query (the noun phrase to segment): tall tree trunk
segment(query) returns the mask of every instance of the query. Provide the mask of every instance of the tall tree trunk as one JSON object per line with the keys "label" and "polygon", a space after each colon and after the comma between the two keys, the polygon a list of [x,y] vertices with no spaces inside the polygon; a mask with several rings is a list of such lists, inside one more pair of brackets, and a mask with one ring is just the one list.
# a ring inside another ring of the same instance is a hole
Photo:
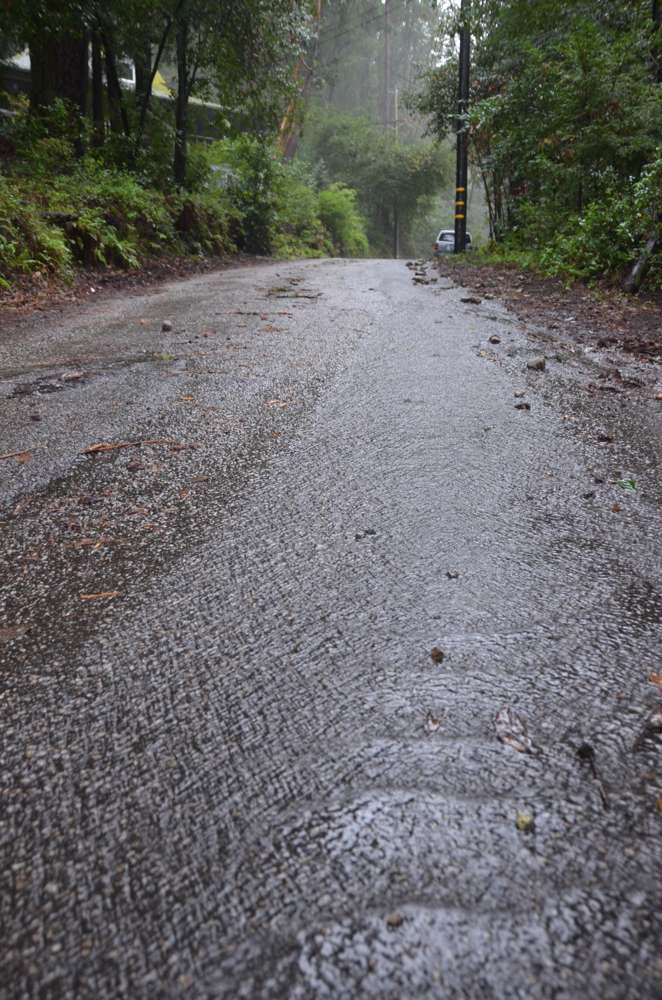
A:
{"label": "tall tree trunk", "polygon": [[385,21],[384,44],[385,45],[384,56],[384,121],[388,122],[390,119],[391,102],[390,97],[391,75],[390,44],[390,7],[389,0],[385,0],[385,7],[384,11]]}
{"label": "tall tree trunk", "polygon": [[118,77],[114,50],[106,32],[102,30],[101,35],[104,49],[106,65],[107,90],[111,130],[114,134],[123,131],[128,138],[130,131],[128,117],[121,90]]}
{"label": "tall tree trunk", "polygon": [[142,45],[135,61],[135,72],[136,76],[135,85],[136,101],[140,105],[151,89],[152,81],[152,57],[151,44],[147,42]]}
{"label": "tall tree trunk", "polygon": [[185,186],[187,169],[187,139],[188,93],[189,83],[187,69],[187,53],[188,19],[179,17],[177,22],[176,45],[178,82],[176,109],[174,162],[173,169],[175,182],[181,186]]}
{"label": "tall tree trunk", "polygon": [[59,98],[67,102],[72,118],[72,132],[75,136],[74,145],[78,155],[84,154],[84,144],[79,134],[80,120],[86,115],[89,81],[88,58],[89,34],[82,30],[78,33],[46,31],[35,33],[29,41],[31,72],[30,104],[32,112],[39,113],[42,109],[52,106],[55,100]]}
{"label": "tall tree trunk", "polygon": [[98,148],[104,143],[104,115],[101,43],[98,32],[94,31],[92,35],[92,105],[93,145]]}
{"label": "tall tree trunk", "polygon": [[[139,102],[140,107],[139,120],[136,139],[136,146],[139,147],[142,143],[142,138],[145,126],[147,113],[152,90],[153,83],[172,25],[172,20],[169,19],[166,23],[154,60],[151,64],[148,78],[145,81],[143,94]],[[179,0],[175,13],[176,14],[180,9],[184,0]]]}
{"label": "tall tree trunk", "polygon": [[35,113],[39,113],[42,108],[52,106],[54,99],[54,76],[53,72],[55,39],[51,32],[40,32],[34,34],[29,40],[29,49],[31,68],[30,101],[30,110]]}

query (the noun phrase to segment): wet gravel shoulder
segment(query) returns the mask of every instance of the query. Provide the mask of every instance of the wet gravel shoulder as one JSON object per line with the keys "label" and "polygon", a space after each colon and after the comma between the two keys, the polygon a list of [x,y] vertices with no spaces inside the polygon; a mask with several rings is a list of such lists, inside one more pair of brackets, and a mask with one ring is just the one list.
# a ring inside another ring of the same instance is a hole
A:
{"label": "wet gravel shoulder", "polygon": [[[37,397],[44,455],[2,467],[5,522],[4,622],[23,631],[2,642],[2,929],[7,946],[0,997],[385,998],[636,998],[662,996],[659,905],[662,777],[656,731],[647,731],[633,754],[630,745],[660,701],[656,673],[662,617],[660,415],[657,401],[587,389],[606,367],[600,355],[567,352],[548,330],[522,323],[499,303],[463,302],[467,292],[451,282],[417,283],[403,262],[295,262],[257,274],[201,278],[151,301],[149,316],[130,303],[119,313],[58,333],[70,353],[49,370],[52,377],[75,371],[69,363],[105,343],[98,374]],[[33,398],[14,391],[32,380],[33,358],[19,365],[13,351],[1,407],[19,450]],[[516,711],[540,753],[521,753],[497,739],[495,715]],[[164,441],[79,456],[94,443]],[[600,783],[578,750],[593,747]],[[526,362],[543,356],[545,371],[528,370]],[[160,333],[163,318],[173,321],[173,336]]]}

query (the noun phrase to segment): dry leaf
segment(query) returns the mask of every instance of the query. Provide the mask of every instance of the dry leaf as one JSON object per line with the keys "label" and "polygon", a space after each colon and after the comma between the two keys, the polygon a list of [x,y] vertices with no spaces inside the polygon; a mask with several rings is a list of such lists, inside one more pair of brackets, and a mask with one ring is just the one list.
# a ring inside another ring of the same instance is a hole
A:
{"label": "dry leaf", "polygon": [[431,658],[436,662],[439,662],[443,661],[445,655],[443,651],[436,646],[430,653]]}
{"label": "dry leaf", "polygon": [[22,452],[17,457],[17,463],[22,464],[28,461],[32,460],[33,456],[30,452]]}
{"label": "dry leaf", "polygon": [[513,709],[508,708],[498,712],[493,723],[498,737],[500,741],[522,753],[537,755],[542,751],[535,745],[527,734],[525,724]]}
{"label": "dry leaf", "polygon": [[649,676],[650,681],[657,684],[657,685],[662,691],[662,674],[656,671],[652,670]]}
{"label": "dry leaf", "polygon": [[612,508],[612,511],[616,512],[620,512],[621,509],[620,505],[616,502],[615,502]]}
{"label": "dry leaf", "polygon": [[9,627],[0,628],[0,642],[6,642],[18,637],[28,632],[30,626],[13,626]]}

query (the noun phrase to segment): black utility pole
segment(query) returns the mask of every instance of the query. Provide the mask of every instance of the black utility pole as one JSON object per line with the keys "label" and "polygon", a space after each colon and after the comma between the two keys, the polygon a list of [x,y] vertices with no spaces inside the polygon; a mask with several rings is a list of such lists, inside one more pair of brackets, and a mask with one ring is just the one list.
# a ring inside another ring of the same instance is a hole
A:
{"label": "black utility pole", "polygon": [[457,142],[456,153],[456,196],[454,253],[463,253],[466,249],[466,217],[468,161],[468,130],[466,122],[466,114],[469,96],[470,34],[467,25],[467,16],[470,0],[461,0],[462,29],[460,33],[460,48],[458,94]]}

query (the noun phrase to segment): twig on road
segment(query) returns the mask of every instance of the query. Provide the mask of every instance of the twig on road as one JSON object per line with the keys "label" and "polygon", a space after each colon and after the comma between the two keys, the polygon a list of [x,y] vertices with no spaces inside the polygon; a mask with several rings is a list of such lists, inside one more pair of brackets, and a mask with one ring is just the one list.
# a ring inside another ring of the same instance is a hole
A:
{"label": "twig on road", "polygon": [[44,446],[33,446],[29,448],[25,448],[0,456],[0,460],[2,460],[28,453],[28,452],[42,448]]}
{"label": "twig on road", "polygon": [[101,443],[90,447],[78,453],[81,455],[89,454],[133,446],[138,446],[150,444],[161,444],[180,445],[178,441],[162,439],[157,439],[153,440],[135,441],[111,445],[105,443]]}

